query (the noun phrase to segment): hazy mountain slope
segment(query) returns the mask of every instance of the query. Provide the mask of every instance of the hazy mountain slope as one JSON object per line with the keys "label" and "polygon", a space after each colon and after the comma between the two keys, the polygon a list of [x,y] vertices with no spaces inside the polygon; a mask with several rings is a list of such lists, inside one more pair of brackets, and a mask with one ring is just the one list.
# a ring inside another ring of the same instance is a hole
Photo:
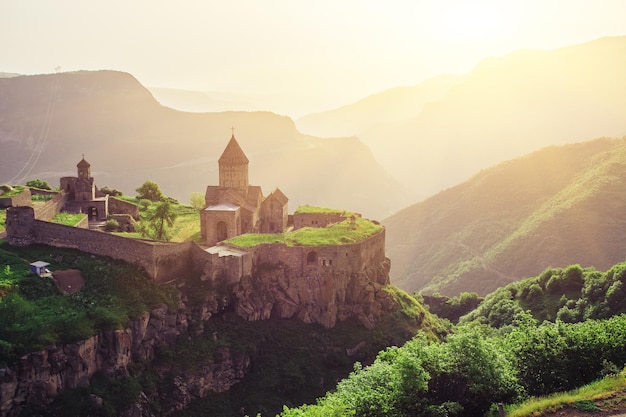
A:
{"label": "hazy mountain slope", "polygon": [[453,86],[461,82],[461,76],[443,75],[428,80],[415,86],[393,88],[379,93],[368,96],[354,103],[333,110],[307,115],[296,120],[297,128],[306,133],[321,136],[346,136],[359,135],[362,131],[375,125],[387,123],[405,121],[412,118],[421,111],[426,103],[443,98]]}
{"label": "hazy mountain slope", "polygon": [[626,258],[626,177],[626,138],[620,139],[600,139],[583,143],[543,149],[527,156],[506,162],[481,172],[469,180],[399,212],[384,221],[387,228],[387,252],[392,261],[392,283],[409,291],[423,290],[455,295],[462,291],[474,291],[483,295],[507,283],[542,272],[548,266],[560,267],[578,263],[603,270]]}
{"label": "hazy mountain slope", "polygon": [[166,88],[147,87],[158,102],[165,106],[179,110],[193,112],[217,112],[234,110],[243,111],[256,111],[263,110],[248,98],[240,95],[214,92],[206,92]]}
{"label": "hazy mountain slope", "polygon": [[231,135],[230,127],[235,126],[235,134],[250,160],[250,182],[262,186],[267,195],[277,186],[289,196],[291,209],[304,203],[326,206],[332,205],[356,211],[375,218],[381,218],[408,204],[411,200],[399,184],[386,175],[363,144],[354,138],[343,138],[330,141],[303,135],[297,131],[291,118],[264,112],[185,113],[161,106],[145,88],[130,74],[110,71],[68,73],[0,79],[0,183],[16,183],[39,177],[57,186],[60,176],[76,174],[76,165],[83,155],[91,163],[96,185],[114,187],[133,195],[136,188],[149,178],[159,183],[165,193],[185,202],[193,191],[203,192],[208,184],[218,184],[217,160]]}
{"label": "hazy mountain slope", "polygon": [[[352,106],[322,115],[312,115],[298,120],[298,126],[307,132],[322,132],[328,135],[355,134],[367,145],[390,174],[424,198],[464,180],[481,169],[548,145],[570,143],[600,136],[620,137],[626,133],[626,78],[622,73],[626,65],[626,37],[614,37],[550,51],[518,51],[506,56],[486,59],[468,74],[456,78],[448,90],[438,90],[446,96],[425,96],[422,104],[397,103],[391,96],[375,95],[361,102],[380,99],[379,108],[407,107],[402,110],[403,121],[392,122],[383,110],[371,111]],[[348,109],[362,116],[349,115]]]}

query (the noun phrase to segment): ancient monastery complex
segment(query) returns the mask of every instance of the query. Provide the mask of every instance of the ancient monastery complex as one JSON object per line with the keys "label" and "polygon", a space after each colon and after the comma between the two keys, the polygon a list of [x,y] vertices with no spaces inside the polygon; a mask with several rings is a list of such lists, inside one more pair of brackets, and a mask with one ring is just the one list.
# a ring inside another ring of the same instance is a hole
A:
{"label": "ancient monastery complex", "polygon": [[[317,322],[330,328],[339,320],[355,316],[368,327],[373,326],[376,315],[362,305],[377,305],[379,309],[387,305],[389,298],[382,288],[389,284],[390,261],[385,257],[385,229],[376,222],[363,219],[357,214],[345,213],[340,210],[298,211],[288,215],[288,199],[278,187],[265,198],[259,186],[249,185],[248,160],[233,134],[219,160],[219,185],[208,185],[205,194],[205,206],[200,213],[201,244],[191,241],[176,243],[135,239],[89,229],[89,223],[110,218],[122,219],[140,218],[137,205],[103,194],[96,186],[88,163],[83,157],[77,166],[77,177],[60,178],[60,191],[52,194],[52,199],[42,205],[32,206],[30,194],[42,191],[28,188],[7,204],[6,229],[8,243],[17,247],[37,244],[78,249],[83,252],[124,260],[143,268],[150,278],[159,283],[179,283],[191,274],[236,288],[235,309],[240,316],[252,320],[274,317],[297,317],[306,322]],[[356,241],[338,244],[290,244],[282,237],[304,228],[328,228],[338,224],[356,225],[361,222],[370,224],[372,232]],[[229,243],[229,239],[248,233],[271,234],[280,238],[269,242],[243,247]],[[72,227],[50,222],[53,216],[62,211],[86,213],[85,220]],[[269,282],[252,285],[249,279],[262,280],[269,266],[275,277]],[[260,294],[251,288],[264,288],[265,294]]]}

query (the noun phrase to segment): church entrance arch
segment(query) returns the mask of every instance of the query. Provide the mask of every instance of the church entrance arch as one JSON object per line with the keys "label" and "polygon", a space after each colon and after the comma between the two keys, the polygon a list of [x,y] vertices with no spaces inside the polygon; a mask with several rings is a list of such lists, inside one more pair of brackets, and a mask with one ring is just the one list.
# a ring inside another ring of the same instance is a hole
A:
{"label": "church entrance arch", "polygon": [[91,206],[89,206],[88,209],[88,216],[89,220],[97,220],[98,218],[98,211],[97,207]]}
{"label": "church entrance arch", "polygon": [[228,237],[227,228],[227,224],[223,221],[219,221],[216,226],[216,233],[217,241],[219,242],[227,239]]}

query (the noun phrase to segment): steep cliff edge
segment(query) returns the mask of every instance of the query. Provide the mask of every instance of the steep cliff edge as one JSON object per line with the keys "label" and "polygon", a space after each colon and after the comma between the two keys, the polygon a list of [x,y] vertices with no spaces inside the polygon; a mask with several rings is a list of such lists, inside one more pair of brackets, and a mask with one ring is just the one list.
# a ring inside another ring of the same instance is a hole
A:
{"label": "steep cliff edge", "polygon": [[437,324],[414,300],[410,301],[421,312],[411,315],[389,283],[389,259],[356,270],[313,268],[308,275],[294,273],[290,266],[280,263],[268,263],[257,266],[252,274],[234,283],[200,274],[176,281],[179,299],[177,310],[164,305],[136,317],[123,329],[104,331],[76,343],[51,345],[42,350],[25,354],[17,362],[0,370],[0,417],[14,417],[25,411],[40,415],[57,415],[72,407],[80,415],[101,415],[106,408],[113,415],[130,416],[168,415],[198,402],[209,401],[204,407],[213,407],[214,398],[229,403],[230,410],[219,415],[233,415],[242,407],[253,415],[259,412],[269,415],[286,403],[294,404],[312,401],[334,387],[335,383],[350,372],[355,361],[370,362],[378,351],[392,344],[402,344],[419,328],[431,333]]}
{"label": "steep cliff edge", "polygon": [[[154,360],[159,348],[165,346],[173,346],[180,334],[187,334],[188,328],[187,314],[181,312],[171,313],[163,306],[143,315],[130,323],[127,329],[103,332],[77,343],[60,346],[51,346],[44,350],[24,355],[16,366],[0,369],[0,416],[7,417],[19,415],[24,406],[36,410],[45,408],[64,390],[88,386],[95,374],[102,374],[108,378],[123,378],[131,376],[129,368],[133,363],[146,363]],[[247,355],[235,355],[224,348],[215,352],[216,359],[213,364],[186,371],[176,378],[176,387],[168,403],[172,409],[181,409],[195,398],[201,398],[209,392],[223,392],[242,380],[251,363]],[[139,408],[143,409],[140,397],[129,411],[130,415]],[[169,366],[160,366],[157,372],[163,375],[169,371]]]}
{"label": "steep cliff edge", "polygon": [[245,277],[233,288],[233,294],[236,301],[235,312],[247,320],[263,320],[271,317],[282,318],[296,318],[305,323],[318,323],[327,328],[333,328],[337,322],[353,318],[357,320],[368,329],[372,329],[381,316],[398,308],[396,301],[383,287],[389,283],[390,260],[386,259],[383,263],[365,268],[360,271],[352,271],[328,269],[308,276],[300,276],[293,273],[287,264],[264,264],[253,277]]}

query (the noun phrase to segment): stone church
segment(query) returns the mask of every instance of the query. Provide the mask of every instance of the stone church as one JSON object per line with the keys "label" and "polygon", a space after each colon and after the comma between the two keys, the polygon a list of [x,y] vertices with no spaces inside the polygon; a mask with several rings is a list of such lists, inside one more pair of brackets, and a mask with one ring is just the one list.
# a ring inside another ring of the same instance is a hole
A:
{"label": "stone church", "polygon": [[219,166],[219,186],[208,185],[206,190],[205,197],[205,208],[200,212],[201,230],[201,235],[207,245],[211,246],[221,241],[246,233],[282,233],[287,226],[288,218],[288,198],[277,188],[268,196],[264,197],[260,186],[249,185],[248,167],[249,161],[235,138],[234,132],[218,162]]}
{"label": "stone church", "polygon": [[69,196],[62,210],[68,212],[88,214],[90,221],[105,221],[109,213],[108,200],[108,196],[98,190],[91,174],[90,164],[85,160],[84,155],[77,165],[77,177],[62,177],[60,180],[60,189]]}

